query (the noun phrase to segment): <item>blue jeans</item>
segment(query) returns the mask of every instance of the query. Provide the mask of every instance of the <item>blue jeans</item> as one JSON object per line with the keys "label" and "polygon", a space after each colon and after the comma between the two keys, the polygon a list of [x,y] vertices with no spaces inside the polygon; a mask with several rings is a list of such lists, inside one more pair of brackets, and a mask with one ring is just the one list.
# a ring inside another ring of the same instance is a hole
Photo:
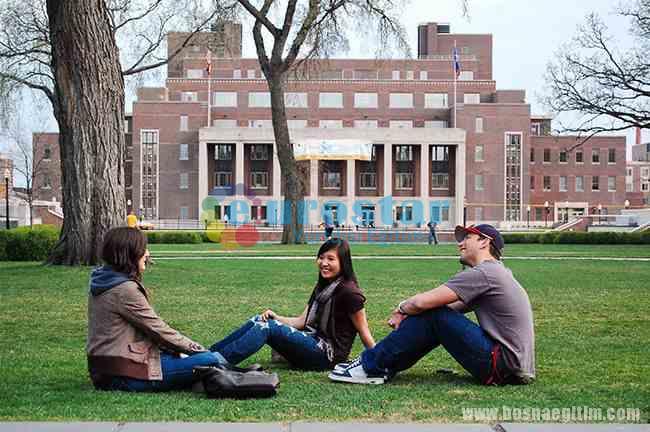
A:
{"label": "blue jeans", "polygon": [[433,349],[441,345],[474,377],[485,383],[492,373],[492,351],[495,346],[495,341],[479,326],[460,313],[446,306],[426,311],[421,314],[407,317],[401,324],[398,329],[392,332],[372,349],[367,350],[362,353],[362,366],[367,373],[373,375],[385,375],[392,377],[398,372],[408,369]]}
{"label": "blue jeans", "polygon": [[328,347],[324,340],[312,334],[295,329],[276,320],[263,321],[260,316],[255,316],[238,329],[222,340],[210,347],[210,351],[218,351],[230,363],[237,364],[244,360],[258,351],[266,344],[278,352],[293,366],[300,369],[313,370],[327,370],[331,365],[328,355]]}
{"label": "blue jeans", "polygon": [[137,392],[158,392],[190,388],[198,379],[193,374],[193,368],[196,366],[213,366],[227,362],[218,352],[212,352],[208,351],[181,358],[174,355],[162,352],[161,357],[162,380],[158,381],[152,380],[142,380],[125,377],[114,377],[109,390],[117,390]]}

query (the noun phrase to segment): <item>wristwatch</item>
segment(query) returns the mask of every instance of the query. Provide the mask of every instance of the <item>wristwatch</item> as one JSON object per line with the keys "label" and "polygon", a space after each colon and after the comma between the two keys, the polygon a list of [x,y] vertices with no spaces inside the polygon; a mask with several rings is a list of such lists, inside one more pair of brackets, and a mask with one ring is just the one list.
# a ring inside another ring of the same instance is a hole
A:
{"label": "wristwatch", "polygon": [[404,311],[403,307],[406,302],[406,300],[403,300],[403,301],[399,303],[398,308],[397,308],[399,313],[403,315],[407,315],[409,314]]}

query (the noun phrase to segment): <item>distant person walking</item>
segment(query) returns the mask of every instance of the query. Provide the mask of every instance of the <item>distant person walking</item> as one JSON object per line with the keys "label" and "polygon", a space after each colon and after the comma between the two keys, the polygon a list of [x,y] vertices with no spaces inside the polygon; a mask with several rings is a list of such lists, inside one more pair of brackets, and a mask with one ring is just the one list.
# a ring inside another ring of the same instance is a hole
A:
{"label": "distant person walking", "polygon": [[437,222],[435,221],[431,221],[427,224],[428,230],[429,228],[428,244],[430,245],[435,242],[435,245],[438,245],[438,241],[436,232],[437,226]]}
{"label": "distant person walking", "polygon": [[137,228],[138,223],[138,219],[132,209],[127,216],[127,226],[131,228]]}
{"label": "distant person walking", "polygon": [[327,208],[324,212],[323,219],[324,232],[325,236],[325,241],[330,240],[332,237],[333,230],[334,228],[334,224],[332,210]]}

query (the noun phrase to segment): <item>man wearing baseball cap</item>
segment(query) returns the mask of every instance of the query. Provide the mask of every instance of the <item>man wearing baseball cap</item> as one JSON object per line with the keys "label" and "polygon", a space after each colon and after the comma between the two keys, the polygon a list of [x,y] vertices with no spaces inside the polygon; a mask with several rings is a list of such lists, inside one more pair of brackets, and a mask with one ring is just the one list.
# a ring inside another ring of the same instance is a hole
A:
{"label": "man wearing baseball cap", "polygon": [[[534,331],[532,310],[527,293],[501,261],[504,241],[499,231],[489,224],[465,227],[457,225],[455,232],[462,264],[469,267],[436,288],[413,296],[401,302],[393,311],[388,322],[394,331],[372,348],[364,351],[354,362],[338,364],[328,377],[334,381],[368,384],[381,384],[398,373],[411,367],[420,359],[440,345],[474,377],[485,385],[526,384],[535,379]],[[476,314],[478,325],[463,315],[471,310]]]}

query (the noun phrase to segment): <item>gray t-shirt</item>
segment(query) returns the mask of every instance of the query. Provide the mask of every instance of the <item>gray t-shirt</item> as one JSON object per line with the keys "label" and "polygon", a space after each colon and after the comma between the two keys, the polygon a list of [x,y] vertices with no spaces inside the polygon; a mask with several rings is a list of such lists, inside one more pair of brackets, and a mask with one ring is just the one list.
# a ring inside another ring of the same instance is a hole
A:
{"label": "gray t-shirt", "polygon": [[476,314],[479,324],[487,334],[502,345],[506,364],[511,371],[523,379],[532,380],[535,376],[534,330],[532,309],[526,292],[512,274],[499,260],[489,260],[457,274],[444,284],[455,292],[463,303]]}

